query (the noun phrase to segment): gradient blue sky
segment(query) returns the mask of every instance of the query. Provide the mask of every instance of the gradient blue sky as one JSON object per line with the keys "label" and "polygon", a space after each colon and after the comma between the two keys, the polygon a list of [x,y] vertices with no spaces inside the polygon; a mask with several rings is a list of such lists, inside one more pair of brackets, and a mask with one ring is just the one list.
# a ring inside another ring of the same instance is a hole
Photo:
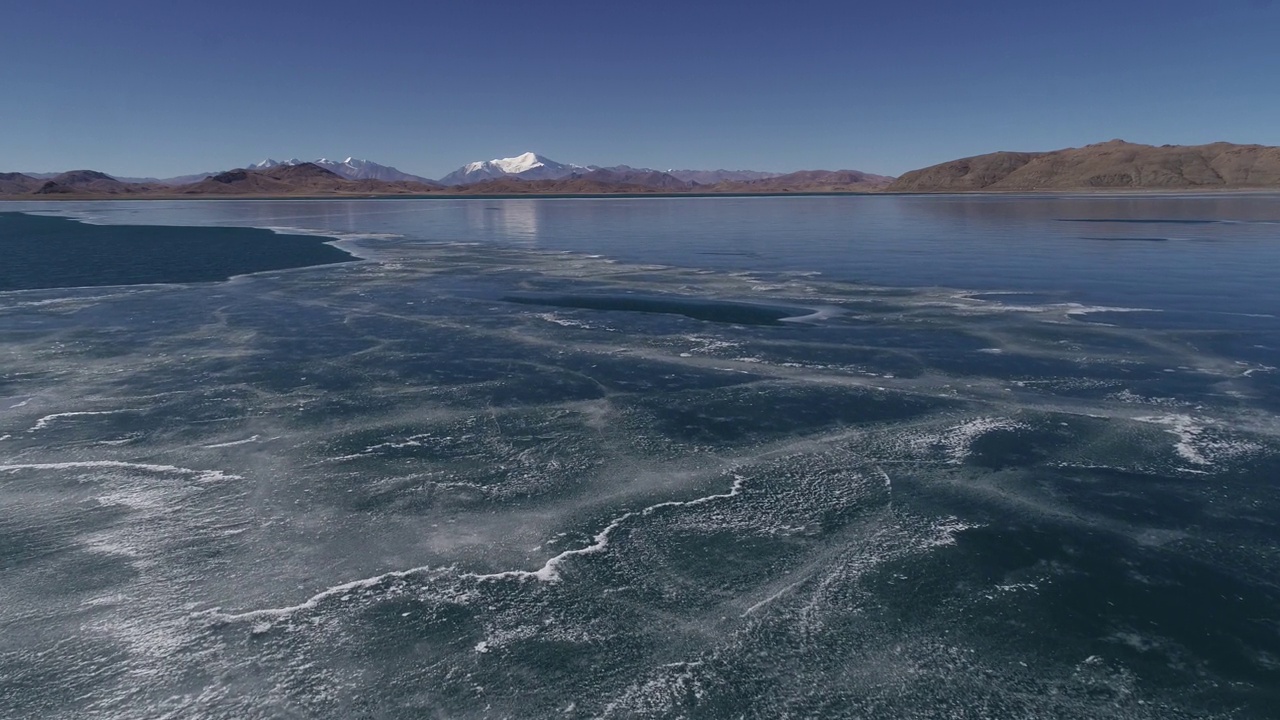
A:
{"label": "gradient blue sky", "polygon": [[43,0],[7,3],[0,12],[0,171],[91,168],[126,176],[164,176],[224,169],[264,158],[363,157],[435,178],[466,162],[534,150],[559,160],[586,164],[775,170],[852,168],[890,174],[958,157],[1001,149],[1050,150],[1116,138],[1159,144],[1216,141],[1280,144],[1280,3],[1269,0],[948,1],[789,2],[427,2]]}

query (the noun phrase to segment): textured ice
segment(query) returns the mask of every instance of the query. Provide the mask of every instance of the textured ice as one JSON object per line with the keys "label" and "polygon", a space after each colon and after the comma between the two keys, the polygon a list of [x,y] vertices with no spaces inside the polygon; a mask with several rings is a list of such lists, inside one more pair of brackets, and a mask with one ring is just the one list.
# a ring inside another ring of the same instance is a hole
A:
{"label": "textured ice", "polygon": [[1229,460],[1263,451],[1264,447],[1259,443],[1240,438],[1233,438],[1213,431],[1211,425],[1202,420],[1186,414],[1168,414],[1170,415],[1138,417],[1134,420],[1168,427],[1167,432],[1177,439],[1174,448],[1177,454],[1189,463],[1202,468],[1211,467],[1223,460]]}
{"label": "textured ice", "polygon": [[[490,717],[1266,717],[1275,670],[1274,520],[1277,431],[1264,341],[1174,329],[1109,327],[1070,320],[1072,313],[1120,306],[944,289],[870,287],[817,275],[705,267],[472,243],[371,219],[452,207],[380,203],[358,224],[334,217],[364,262],[251,276],[203,287],[11,293],[0,306],[0,560],[3,564],[0,715],[55,718]],[[513,305],[499,299],[511,295],[766,298],[769,306],[831,309],[815,322],[752,326],[677,314]],[[304,226],[326,203],[287,203],[251,223]],[[541,213],[589,211],[569,202]]]}

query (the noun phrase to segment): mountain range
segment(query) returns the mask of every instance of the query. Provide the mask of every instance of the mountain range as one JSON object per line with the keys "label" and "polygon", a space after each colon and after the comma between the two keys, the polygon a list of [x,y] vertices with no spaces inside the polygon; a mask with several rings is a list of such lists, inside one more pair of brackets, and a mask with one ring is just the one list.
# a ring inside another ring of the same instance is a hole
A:
{"label": "mountain range", "polygon": [[749,170],[682,170],[666,172],[623,165],[604,167],[561,163],[530,151],[513,157],[469,163],[436,182],[385,165],[349,157],[341,162],[322,158],[314,161],[268,159],[228,171],[166,179],[144,178],[118,178],[90,170],[55,174],[0,174],[0,196],[80,197],[303,196],[345,195],[494,194],[565,194],[771,192],[865,192],[880,189],[893,179],[854,171],[804,171],[787,175]]}
{"label": "mountain range", "polygon": [[[605,171],[619,177],[634,179],[635,174],[664,173],[650,168],[636,168],[626,165],[608,166],[604,167],[595,165],[585,166],[558,162],[533,152],[527,152],[517,156],[470,163],[450,173],[438,181],[445,186],[457,186],[498,179],[539,180],[557,180],[589,176],[594,172]],[[719,170],[667,170],[664,174],[685,184],[712,185],[727,181],[751,181],[777,177],[781,174],[747,170]],[[601,175],[596,178],[608,182],[608,176]]]}
{"label": "mountain range", "polygon": [[579,194],[751,194],[881,192],[992,192],[1129,190],[1280,189],[1280,147],[1221,143],[1193,146],[1152,146],[1113,140],[1105,143],[1045,152],[997,152],[949,161],[906,173],[898,179],[851,170],[808,170],[782,174],[745,170],[657,170],[623,165],[604,167],[561,163],[532,152],[464,165],[437,182],[366,160],[264,161],[229,171],[161,180],[149,178],[119,178],[89,169],[53,174],[0,173],[0,196],[11,198],[191,197],[356,196]]}
{"label": "mountain range", "polygon": [[[391,182],[414,182],[455,187],[502,179],[529,180],[557,180],[588,175],[596,171],[608,171],[613,175],[605,174],[594,177],[598,181],[618,185],[619,178],[634,179],[634,173],[657,173],[663,171],[622,165],[605,167],[561,163],[534,152],[527,152],[517,156],[469,163],[435,181],[368,160],[349,157],[341,161],[322,158],[306,162],[296,158],[282,161],[269,159],[246,165],[243,170],[261,172],[287,166],[297,166],[308,163],[326,169],[348,180],[379,180]],[[746,182],[778,177],[782,174],[758,171],[717,169],[713,170],[669,170],[664,173],[685,184],[710,185],[725,182]],[[121,182],[173,186],[196,184],[221,172],[216,171],[165,178],[145,177],[113,177]],[[21,173],[29,177],[42,180],[55,180],[61,173]],[[0,186],[0,194],[11,194],[16,191],[11,186]],[[674,189],[682,188],[665,181],[657,184]]]}
{"label": "mountain range", "polygon": [[523,180],[557,180],[579,172],[589,171],[587,167],[557,162],[532,152],[527,152],[517,156],[470,163],[452,172],[440,179],[440,183],[447,186],[457,186],[501,178],[517,178]]}

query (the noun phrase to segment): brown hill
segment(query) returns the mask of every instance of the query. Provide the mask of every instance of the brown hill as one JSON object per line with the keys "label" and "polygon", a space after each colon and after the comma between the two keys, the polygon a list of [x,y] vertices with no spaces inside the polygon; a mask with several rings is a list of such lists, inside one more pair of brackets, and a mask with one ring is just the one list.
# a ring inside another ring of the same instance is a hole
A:
{"label": "brown hill", "polygon": [[73,187],[114,187],[125,184],[111,176],[101,172],[90,170],[77,170],[60,173],[51,179],[61,185]]}
{"label": "brown hill", "polygon": [[329,170],[312,163],[303,163],[296,165],[285,165],[259,170],[237,169],[213,175],[200,182],[167,191],[174,194],[191,195],[305,196],[318,195],[372,195],[421,194],[439,190],[438,185],[407,181],[349,180]]}
{"label": "brown hill", "polygon": [[31,192],[38,195],[62,195],[73,194],[96,195],[131,195],[149,192],[157,186],[123,182],[107,174],[90,170],[77,170],[62,173],[44,182]]}
{"label": "brown hill", "polygon": [[88,191],[79,190],[73,187],[61,185],[51,180],[43,183],[30,194],[37,195],[57,195],[80,194],[94,194]]}
{"label": "brown hill", "polygon": [[6,195],[27,193],[31,192],[40,187],[44,183],[41,180],[21,173],[0,173],[0,195]]}
{"label": "brown hill", "polygon": [[444,186],[435,182],[409,181],[387,181],[372,179],[363,179],[359,180],[348,180],[352,184],[346,188],[350,192],[368,195],[373,194],[403,194],[407,195],[433,193],[443,190]]}
{"label": "brown hill", "polygon": [[1114,140],[1084,147],[1037,153],[999,152],[956,160],[906,173],[886,189],[891,192],[929,192],[1136,189],[1235,189],[1280,187],[1280,148],[1256,145],[1238,145],[1224,142],[1197,146],[1151,146]]}
{"label": "brown hill", "polygon": [[686,191],[694,187],[694,183],[677,178],[670,174],[652,170],[643,170],[628,168],[603,168],[586,173],[576,177],[586,180],[613,185],[635,185],[672,192]]}
{"label": "brown hill", "polygon": [[185,195],[203,195],[208,194],[225,195],[290,194],[293,186],[260,172],[255,172],[242,169],[235,169],[207,177],[202,181],[179,188],[178,192]]}
{"label": "brown hill", "polygon": [[444,187],[436,183],[403,180],[397,181],[388,181],[372,179],[348,179],[332,171],[313,163],[302,163],[295,165],[284,165],[262,171],[268,177],[287,184],[297,192],[308,194],[350,194],[371,195],[418,194],[433,192]]}
{"label": "brown hill", "polygon": [[346,179],[336,173],[313,163],[307,162],[293,165],[282,165],[260,171],[264,174],[276,179],[288,182],[299,182],[303,183],[315,181],[327,182]]}

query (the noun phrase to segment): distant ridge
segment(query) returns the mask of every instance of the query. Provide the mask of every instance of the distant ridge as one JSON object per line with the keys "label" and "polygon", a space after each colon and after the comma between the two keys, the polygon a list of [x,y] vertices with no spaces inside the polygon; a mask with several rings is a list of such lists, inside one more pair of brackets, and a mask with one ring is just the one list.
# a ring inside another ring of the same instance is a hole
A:
{"label": "distant ridge", "polygon": [[898,179],[854,170],[806,170],[783,174],[746,170],[658,170],[620,165],[605,167],[561,163],[533,152],[465,165],[438,182],[403,173],[392,167],[350,157],[341,162],[321,159],[315,162],[266,160],[237,170],[161,180],[117,177],[91,170],[77,170],[58,174],[0,172],[0,197],[21,198],[240,196],[251,197],[422,195],[671,193],[744,194],[907,192],[975,192],[1280,189],[1280,147],[1220,142],[1196,146],[1147,145],[1114,140],[1085,146],[1044,152],[997,152],[957,159],[906,173]]}
{"label": "distant ridge", "polygon": [[[440,179],[445,186],[470,188],[482,185],[486,189],[501,187],[508,192],[649,192],[656,189],[672,192],[774,192],[870,191],[886,186],[893,178],[852,171],[804,171],[787,174],[747,170],[673,170],[665,171],[621,165],[603,167],[594,165],[584,166],[558,162],[532,151],[517,156],[470,163]],[[542,181],[536,185],[510,184],[510,181]],[[496,181],[509,181],[500,185]]]}
{"label": "distant ridge", "polygon": [[622,165],[602,167],[594,166],[588,166],[588,170],[607,170],[626,173],[631,172],[661,172],[678,180],[699,185],[713,185],[726,182],[760,180],[776,177],[783,173],[779,173],[745,170],[673,170],[661,171],[648,168],[637,168],[626,165]]}
{"label": "distant ridge", "polygon": [[1118,140],[1048,152],[998,152],[955,160],[906,173],[887,187],[889,192],[933,192],[1140,189],[1151,190],[1280,188],[1280,148],[1260,145],[1241,145],[1223,142],[1194,146],[1153,146]]}
{"label": "distant ridge", "polygon": [[777,177],[783,173],[777,173],[747,170],[730,170],[719,169],[715,170],[669,170],[665,172],[678,179],[703,185],[711,185],[723,182],[731,182],[761,180]]}
{"label": "distant ridge", "polygon": [[126,195],[137,198],[218,197],[281,197],[459,195],[553,195],[770,193],[807,192],[876,192],[893,179],[851,170],[813,170],[782,174],[745,170],[686,170],[666,172],[623,165],[603,167],[561,163],[530,151],[514,157],[470,163],[436,183],[369,161],[350,158],[340,162],[321,159],[314,162],[266,159],[243,168],[166,180],[120,178],[87,169],[59,174],[9,173],[0,175],[0,196],[12,198],[102,198]]}
{"label": "distant ridge", "polygon": [[725,192],[865,192],[882,190],[892,182],[895,178],[852,170],[827,171],[823,170],[809,170],[751,180],[732,182],[725,182],[712,186],[716,191]]}

